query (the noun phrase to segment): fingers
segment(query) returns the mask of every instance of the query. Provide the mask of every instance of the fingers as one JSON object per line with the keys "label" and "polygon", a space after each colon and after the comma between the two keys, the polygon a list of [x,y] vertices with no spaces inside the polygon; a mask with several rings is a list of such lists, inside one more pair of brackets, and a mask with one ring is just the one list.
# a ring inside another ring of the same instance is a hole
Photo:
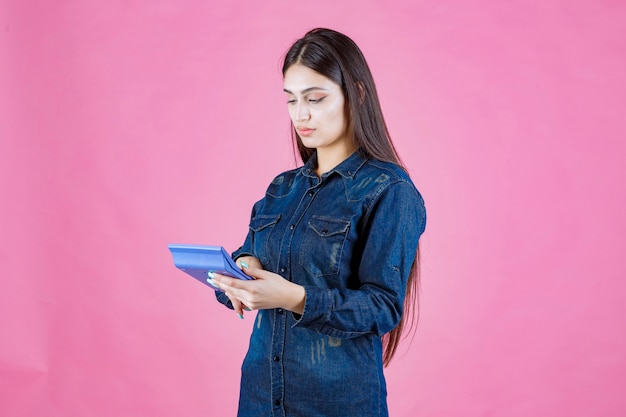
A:
{"label": "fingers", "polygon": [[214,273],[213,276],[213,281],[220,289],[225,290],[225,287],[234,288],[238,288],[238,283],[242,281],[242,280],[230,277],[216,273]]}
{"label": "fingers", "polygon": [[235,296],[231,293],[225,291],[225,293],[230,300],[232,305],[233,309],[236,313],[240,319],[244,319],[244,310],[250,311],[245,304],[244,304]]}
{"label": "fingers", "polygon": [[214,274],[213,283],[220,289],[224,291],[231,301],[235,299],[239,303],[254,309],[260,309],[281,307],[284,305],[286,292],[290,287],[290,283],[279,275],[269,271],[249,267],[244,271],[255,279],[253,280],[242,280],[218,274]]}
{"label": "fingers", "polygon": [[229,296],[233,309],[240,318],[243,319],[243,310],[241,302],[237,299]]}
{"label": "fingers", "polygon": [[241,299],[242,291],[239,287],[239,285],[243,280],[236,279],[216,273],[213,273],[212,284],[223,291],[230,300],[234,310],[242,320],[244,317],[244,311],[251,311]]}

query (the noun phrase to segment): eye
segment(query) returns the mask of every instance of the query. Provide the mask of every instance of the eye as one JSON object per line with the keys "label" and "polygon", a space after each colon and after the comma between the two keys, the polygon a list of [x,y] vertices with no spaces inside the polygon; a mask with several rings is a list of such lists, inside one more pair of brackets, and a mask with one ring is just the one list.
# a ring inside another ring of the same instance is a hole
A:
{"label": "eye", "polygon": [[319,103],[326,98],[326,96],[323,96],[319,97],[312,97],[308,98],[308,101],[313,104]]}

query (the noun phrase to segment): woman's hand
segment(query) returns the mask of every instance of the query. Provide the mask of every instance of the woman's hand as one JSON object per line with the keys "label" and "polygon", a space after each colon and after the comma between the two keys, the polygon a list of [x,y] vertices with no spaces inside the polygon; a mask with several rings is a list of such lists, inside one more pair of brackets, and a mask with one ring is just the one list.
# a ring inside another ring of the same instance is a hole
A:
{"label": "woman's hand", "polygon": [[286,280],[279,275],[262,269],[258,259],[251,257],[242,257],[237,260],[238,264],[244,267],[242,271],[256,279],[246,281],[218,274],[213,279],[217,286],[224,291],[231,301],[236,312],[243,318],[243,310],[247,308],[252,309],[262,309],[283,308],[298,314],[303,314],[305,298],[305,291],[303,287]]}

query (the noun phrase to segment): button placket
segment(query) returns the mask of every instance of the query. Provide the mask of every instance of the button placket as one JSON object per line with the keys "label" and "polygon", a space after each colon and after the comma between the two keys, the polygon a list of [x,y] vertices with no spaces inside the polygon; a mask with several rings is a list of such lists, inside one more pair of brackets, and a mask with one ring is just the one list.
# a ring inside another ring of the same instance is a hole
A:
{"label": "button placket", "polygon": [[[281,407],[284,394],[284,374],[280,359],[283,353],[285,338],[286,320],[286,316],[283,309],[276,309],[274,316],[274,327],[272,344],[270,372],[271,376],[272,394],[272,399],[274,407]],[[275,410],[273,415],[280,416],[284,416],[284,409],[280,408]]]}
{"label": "button placket", "polygon": [[[284,416],[285,411],[283,398],[284,394],[284,370],[282,365],[284,353],[284,349],[285,337],[287,329],[287,316],[284,309],[275,309],[274,320],[274,327],[270,360],[272,392],[272,402],[275,416]],[[281,247],[280,256],[277,264],[279,273],[286,279],[290,280],[291,278],[288,273],[291,260],[291,246],[296,227],[299,223],[312,202],[316,194],[316,190],[310,189],[303,194],[299,205],[293,213],[291,217],[291,222],[284,232]],[[316,186],[320,185],[319,181]]]}

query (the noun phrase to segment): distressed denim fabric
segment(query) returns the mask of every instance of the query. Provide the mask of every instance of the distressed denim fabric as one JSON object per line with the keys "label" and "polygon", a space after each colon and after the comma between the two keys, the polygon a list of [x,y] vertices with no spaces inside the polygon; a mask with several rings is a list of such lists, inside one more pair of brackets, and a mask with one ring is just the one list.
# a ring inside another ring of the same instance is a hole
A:
{"label": "distressed denim fabric", "polygon": [[[239,417],[296,416],[387,416],[386,385],[383,373],[381,336],[393,329],[400,321],[407,280],[415,257],[419,238],[425,229],[426,215],[423,199],[405,172],[394,164],[364,159],[356,152],[334,169],[318,178],[314,172],[315,156],[302,167],[277,176],[268,188],[265,197],[254,205],[248,234],[242,247],[233,253],[233,259],[245,255],[257,256],[265,269],[279,274],[286,279],[304,286],[306,295],[304,312],[301,317],[283,309],[259,310],[254,324],[248,352],[243,362],[239,408]],[[218,300],[232,308],[225,294],[217,293]]]}

